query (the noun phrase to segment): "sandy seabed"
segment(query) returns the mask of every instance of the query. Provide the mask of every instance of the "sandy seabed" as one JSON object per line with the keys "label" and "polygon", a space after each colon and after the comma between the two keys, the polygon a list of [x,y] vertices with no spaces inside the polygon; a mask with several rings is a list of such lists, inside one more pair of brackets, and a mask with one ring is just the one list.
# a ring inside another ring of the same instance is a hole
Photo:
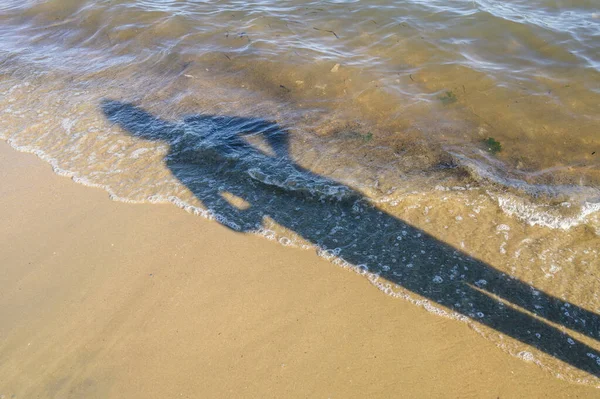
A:
{"label": "sandy seabed", "polygon": [[0,142],[0,398],[146,398],[287,397],[355,398],[373,397],[580,398],[600,396],[598,389],[565,383],[536,366],[507,355],[464,324],[436,316],[407,302],[386,296],[361,277],[330,264],[310,251],[284,247],[255,236],[238,233],[169,205],[136,205],[112,202],[104,191],[78,185],[53,173],[48,165],[32,155],[19,153]]}

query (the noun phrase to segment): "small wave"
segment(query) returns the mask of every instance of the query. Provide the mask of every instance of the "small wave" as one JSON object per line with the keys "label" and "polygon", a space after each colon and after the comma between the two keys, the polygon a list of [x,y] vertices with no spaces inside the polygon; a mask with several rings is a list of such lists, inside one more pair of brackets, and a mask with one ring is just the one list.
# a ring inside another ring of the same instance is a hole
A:
{"label": "small wave", "polygon": [[[498,204],[503,211],[509,215],[517,217],[532,226],[541,226],[556,229],[567,230],[580,225],[588,223],[590,215],[600,211],[600,203],[585,202],[580,208],[579,212],[574,216],[565,216],[557,214],[557,210],[546,205],[526,204],[523,199],[505,196],[497,196]],[[596,234],[600,235],[600,229],[597,229]]]}
{"label": "small wave", "polygon": [[[541,226],[556,229],[567,230],[580,225],[588,223],[592,214],[600,211],[600,191],[592,187],[569,185],[532,184],[509,175],[508,167],[500,161],[489,156],[480,150],[477,154],[483,161],[478,160],[457,152],[450,152],[460,165],[466,168],[475,179],[488,181],[505,188],[513,189],[526,195],[516,196],[509,193],[499,194],[492,189],[488,189],[488,194],[497,200],[499,206],[506,214],[516,217],[532,226]],[[547,203],[534,203],[529,198],[546,199],[556,202],[560,201],[558,205]]]}
{"label": "small wave", "polygon": [[[511,170],[507,165],[497,159],[492,158],[483,151],[475,149],[471,151],[472,157],[455,151],[449,151],[459,165],[463,166],[477,180],[485,180],[509,188],[515,189],[529,195],[536,197],[547,197],[551,199],[558,200],[576,199],[582,202],[586,200],[592,200],[600,198],[600,190],[593,187],[562,184],[541,184],[529,183],[521,179],[511,176],[511,174],[524,174],[517,171]],[[528,175],[532,177],[541,176],[543,173],[538,172]]]}
{"label": "small wave", "polygon": [[259,182],[267,185],[276,187],[289,192],[315,197],[319,199],[331,199],[339,201],[348,200],[353,198],[357,198],[357,194],[347,187],[330,182],[325,179],[314,176],[309,176],[301,171],[289,168],[282,174],[267,173],[259,168],[250,168],[247,172],[250,177]]}

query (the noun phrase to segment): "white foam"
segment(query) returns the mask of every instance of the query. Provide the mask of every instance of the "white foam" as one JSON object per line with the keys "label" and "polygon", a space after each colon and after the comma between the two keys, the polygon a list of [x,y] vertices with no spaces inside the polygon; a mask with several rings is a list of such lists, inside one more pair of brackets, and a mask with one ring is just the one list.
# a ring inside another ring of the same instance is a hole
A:
{"label": "white foam", "polygon": [[600,203],[585,202],[577,215],[568,217],[554,214],[546,210],[541,205],[527,204],[522,201],[512,197],[502,196],[498,196],[497,199],[499,207],[507,214],[516,217],[532,226],[541,226],[556,229],[567,230],[586,223],[590,215],[600,211]]}
{"label": "white foam", "polygon": [[517,356],[518,357],[527,362],[535,362],[535,356],[530,352],[526,351],[522,351],[518,353]]}

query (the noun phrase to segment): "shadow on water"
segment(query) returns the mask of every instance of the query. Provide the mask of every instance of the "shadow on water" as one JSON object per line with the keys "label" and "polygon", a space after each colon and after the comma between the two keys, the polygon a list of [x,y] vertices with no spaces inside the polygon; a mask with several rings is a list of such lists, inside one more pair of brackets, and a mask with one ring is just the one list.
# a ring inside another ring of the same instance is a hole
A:
{"label": "shadow on water", "polygon": [[[340,259],[353,265],[367,265],[382,278],[462,315],[533,347],[592,375],[600,377],[600,352],[560,330],[567,328],[596,340],[600,339],[600,317],[594,313],[537,290],[438,240],[429,234],[373,206],[357,192],[342,184],[310,172],[296,165],[289,157],[287,132],[275,123],[258,118],[205,115],[192,116],[178,122],[164,121],[131,104],[105,99],[100,106],[106,118],[131,135],[142,139],[161,141],[171,146],[165,161],[172,173],[213,213],[220,222],[237,231],[248,232],[259,230],[267,217],[321,248],[327,248]],[[262,151],[247,140],[252,136],[266,144],[267,150]],[[244,199],[246,206],[234,206],[229,200],[231,195]]]}

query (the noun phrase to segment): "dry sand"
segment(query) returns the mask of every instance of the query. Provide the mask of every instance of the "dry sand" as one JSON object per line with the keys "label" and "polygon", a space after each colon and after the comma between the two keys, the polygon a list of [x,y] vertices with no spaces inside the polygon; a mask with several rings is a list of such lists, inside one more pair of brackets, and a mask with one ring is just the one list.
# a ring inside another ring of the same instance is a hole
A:
{"label": "dry sand", "polygon": [[53,173],[48,165],[32,155],[19,153],[0,142],[0,398],[134,398],[301,397],[334,398],[395,397],[483,398],[600,397],[597,389],[562,382],[536,366],[507,355],[460,322],[438,317],[399,299],[388,298],[361,277],[326,262],[309,251],[287,248],[258,237],[238,233],[169,205],[136,205],[112,202],[104,191],[78,185]]}

